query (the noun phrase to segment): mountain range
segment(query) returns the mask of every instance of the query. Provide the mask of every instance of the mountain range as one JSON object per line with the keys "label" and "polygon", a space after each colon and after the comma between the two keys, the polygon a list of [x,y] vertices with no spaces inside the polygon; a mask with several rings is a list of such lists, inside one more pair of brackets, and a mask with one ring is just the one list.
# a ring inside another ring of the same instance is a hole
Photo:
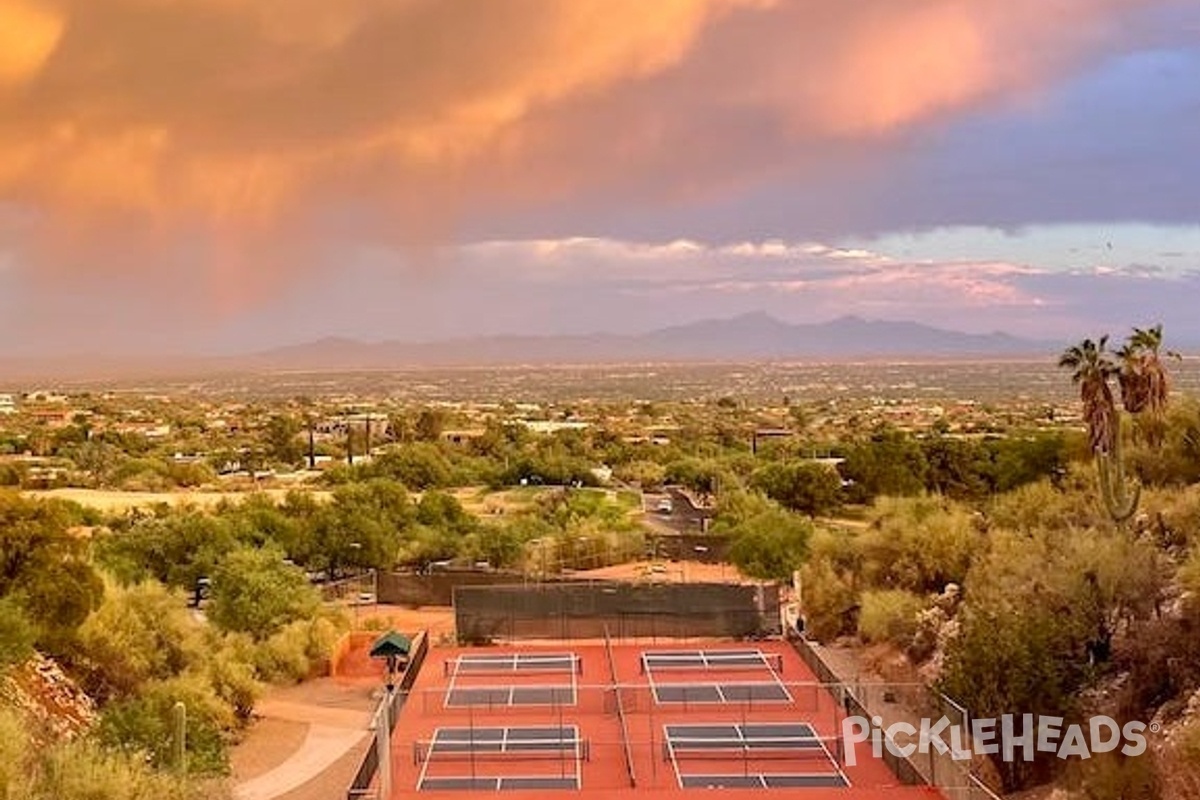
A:
{"label": "mountain range", "polygon": [[1004,333],[972,334],[941,329],[914,322],[871,321],[849,316],[822,323],[789,324],[761,312],[731,318],[706,320],[637,334],[599,334],[564,336],[530,336],[506,335],[414,343],[392,341],[373,343],[334,338],[257,353],[247,359],[260,366],[292,369],[349,367],[380,368],[419,365],[533,364],[606,362],[762,360],[795,358],[828,359],[935,356],[1009,356],[1043,354],[1057,344],[1019,338]]}
{"label": "mountain range", "polygon": [[639,334],[606,333],[552,336],[504,335],[419,342],[368,342],[334,337],[237,356],[164,359],[91,357],[0,360],[0,374],[10,378],[78,378],[123,377],[167,373],[175,375],[274,370],[307,370],[396,369],[410,367],[694,361],[835,360],[936,357],[941,358],[1045,356],[1063,344],[1016,337],[1005,333],[969,334],[913,322],[875,321],[849,316],[822,323],[787,323],[760,312],[723,319],[710,319]]}

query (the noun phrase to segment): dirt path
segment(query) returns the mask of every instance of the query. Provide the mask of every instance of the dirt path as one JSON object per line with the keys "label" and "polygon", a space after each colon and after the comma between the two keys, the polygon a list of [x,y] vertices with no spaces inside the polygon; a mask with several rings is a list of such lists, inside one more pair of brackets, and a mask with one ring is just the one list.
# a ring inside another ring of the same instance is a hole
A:
{"label": "dirt path", "polygon": [[243,782],[259,777],[284,763],[301,746],[311,727],[309,723],[285,719],[264,718],[254,721],[243,740],[231,752],[231,768],[236,780]]}

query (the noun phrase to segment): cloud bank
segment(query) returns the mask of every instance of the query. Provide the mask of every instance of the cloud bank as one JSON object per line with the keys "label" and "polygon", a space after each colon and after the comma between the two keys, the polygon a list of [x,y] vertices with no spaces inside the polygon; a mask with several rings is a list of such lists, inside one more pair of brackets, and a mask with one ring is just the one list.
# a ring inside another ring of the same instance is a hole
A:
{"label": "cloud bank", "polygon": [[51,277],[82,272],[114,274],[205,272],[219,295],[263,288],[279,268],[334,260],[327,248],[348,240],[424,244],[452,239],[457,215],[549,206],[563,198],[592,198],[596,204],[681,203],[754,183],[779,170],[814,171],[846,152],[866,158],[893,150],[898,134],[978,106],[1030,95],[1098,53],[1120,46],[1128,16],[1170,0],[845,0],[571,0],[346,0],[0,0],[0,232],[23,269]]}
{"label": "cloud bank", "polygon": [[151,304],[135,293],[112,292],[99,303],[94,292],[62,288],[54,294],[53,312],[23,321],[18,309],[6,306],[10,278],[0,261],[0,337],[8,354],[100,352],[167,355],[178,352],[237,354],[336,335],[368,340],[424,341],[503,333],[552,334],[637,333],[695,321],[761,311],[791,322],[820,322],[852,313],[869,319],[912,320],[978,334],[1001,330],[1033,338],[1068,341],[1162,321],[1173,343],[1190,350],[1200,347],[1200,331],[1193,300],[1200,292],[1200,268],[1168,270],[1113,258],[1103,267],[1056,269],[999,258],[916,258],[895,250],[835,246],[813,241],[757,240],[712,245],[689,239],[655,242],[577,237],[569,239],[501,240],[438,247],[439,269],[418,283],[410,279],[390,248],[364,250],[335,273],[315,274],[310,282],[289,282],[262,303],[221,316],[187,313],[187,301],[198,289],[193,278],[180,280],[175,297]]}

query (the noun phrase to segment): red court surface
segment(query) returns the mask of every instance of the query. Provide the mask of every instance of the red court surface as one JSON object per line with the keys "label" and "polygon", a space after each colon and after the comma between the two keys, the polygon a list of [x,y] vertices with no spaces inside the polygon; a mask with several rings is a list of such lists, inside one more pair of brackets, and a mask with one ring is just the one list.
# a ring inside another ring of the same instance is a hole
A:
{"label": "red court surface", "polygon": [[530,800],[580,795],[631,797],[642,791],[686,797],[702,792],[738,800],[784,796],[806,800],[941,800],[942,794],[931,788],[904,786],[866,744],[857,745],[851,767],[839,740],[843,711],[832,693],[822,686],[788,645],[782,642],[617,645],[611,649],[592,643],[431,650],[392,735],[392,797],[468,798],[499,792],[505,799]]}

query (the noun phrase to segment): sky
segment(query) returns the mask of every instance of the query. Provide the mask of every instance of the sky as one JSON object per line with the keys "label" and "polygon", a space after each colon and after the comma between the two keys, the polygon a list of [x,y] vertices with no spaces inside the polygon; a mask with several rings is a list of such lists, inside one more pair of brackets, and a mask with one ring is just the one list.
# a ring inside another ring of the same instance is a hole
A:
{"label": "sky", "polygon": [[1200,344],[1200,2],[1170,0],[416,0],[0,0],[0,356],[242,353],[331,336],[419,341],[507,333],[635,332],[761,310],[792,323],[851,315],[1067,342],[1162,322],[1169,342]]}

